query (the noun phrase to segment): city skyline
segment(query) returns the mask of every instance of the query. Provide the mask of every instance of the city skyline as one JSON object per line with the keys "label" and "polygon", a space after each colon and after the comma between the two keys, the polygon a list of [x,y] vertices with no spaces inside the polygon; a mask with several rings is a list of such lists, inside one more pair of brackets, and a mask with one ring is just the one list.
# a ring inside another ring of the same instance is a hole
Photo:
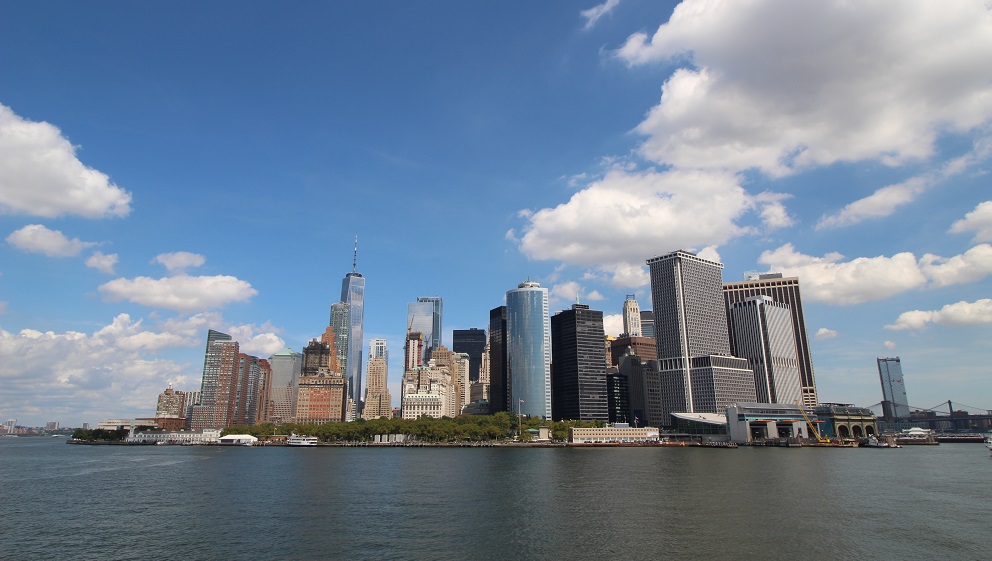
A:
{"label": "city skyline", "polygon": [[[56,419],[67,427],[114,416],[148,416],[162,388],[199,389],[206,330],[230,334],[244,353],[264,358],[289,347],[297,352],[324,331],[341,277],[352,270],[367,281],[355,367],[364,368],[369,339],[385,339],[394,355],[388,374],[390,393],[398,400],[407,303],[427,294],[445,299],[442,343],[450,348],[452,331],[486,327],[508,288],[529,277],[548,289],[552,315],[578,300],[604,312],[606,334],[620,335],[622,304],[631,293],[645,309],[650,301],[645,259],[682,248],[724,265],[724,282],[740,281],[749,270],[799,278],[819,402],[879,403],[876,357],[901,356],[914,407],[930,407],[947,400],[992,407],[992,349],[992,204],[988,189],[992,118],[991,17],[984,3],[881,2],[853,7],[816,1],[732,3],[720,8],[701,2],[550,2],[515,7],[491,3],[370,6],[364,5],[204,5],[195,19],[168,5],[5,5],[0,20],[0,50],[7,54],[0,86],[0,356],[0,416],[38,427]],[[362,253],[353,265],[355,235]],[[441,251],[419,251],[428,240]]]}

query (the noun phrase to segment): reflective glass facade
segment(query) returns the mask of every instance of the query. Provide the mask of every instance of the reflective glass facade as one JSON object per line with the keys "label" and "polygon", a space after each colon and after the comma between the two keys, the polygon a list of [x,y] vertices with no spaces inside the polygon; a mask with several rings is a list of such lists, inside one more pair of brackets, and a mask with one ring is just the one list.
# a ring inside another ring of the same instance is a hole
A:
{"label": "reflective glass facade", "polygon": [[506,292],[507,324],[507,372],[511,410],[525,415],[550,418],[552,414],[551,407],[551,347],[548,291],[537,283],[528,281],[520,284],[517,289]]}
{"label": "reflective glass facade", "polygon": [[[341,301],[350,305],[350,331],[348,339],[348,355],[346,377],[349,382],[349,394],[355,402],[359,409],[362,395],[362,378],[363,320],[365,285],[365,279],[357,271],[346,274],[342,284]],[[345,368],[344,363],[341,368]]]}

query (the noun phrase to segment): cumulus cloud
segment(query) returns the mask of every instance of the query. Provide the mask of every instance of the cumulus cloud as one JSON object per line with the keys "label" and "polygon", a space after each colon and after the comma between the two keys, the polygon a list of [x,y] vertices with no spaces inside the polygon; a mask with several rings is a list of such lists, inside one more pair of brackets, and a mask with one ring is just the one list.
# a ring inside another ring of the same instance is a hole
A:
{"label": "cumulus cloud", "polygon": [[830,253],[820,258],[798,253],[790,243],[776,249],[763,252],[758,262],[769,265],[770,269],[801,278],[804,286],[804,294],[808,299],[844,305],[882,299],[910,290],[927,287],[940,287],[977,281],[992,273],[992,246],[983,244],[970,249],[963,254],[949,258],[926,254],[918,260],[912,253],[906,252],[891,256],[861,257],[846,262],[840,253]]}
{"label": "cumulus cloud", "polygon": [[202,266],[205,262],[205,257],[201,255],[193,253],[180,251],[182,252],[176,252],[159,254],[154,258],[153,263],[158,263],[164,265],[167,269],[170,275],[184,273],[187,269]]}
{"label": "cumulus cloud", "polygon": [[887,340],[882,344],[884,345],[886,349],[893,349],[897,346],[895,342],[888,340]]}
{"label": "cumulus cloud", "polygon": [[992,32],[992,15],[983,2],[934,3],[923,0],[848,4],[810,0],[790,2],[687,0],[676,7],[670,19],[652,35],[635,32],[615,54],[630,66],[670,60],[683,65],[664,82],[661,100],[635,130],[647,137],[640,152],[650,160],[683,168],[738,170],[756,168],[773,177],[832,163],[876,159],[890,166],[929,157],[940,133],[968,131],[988,121],[992,111]]}
{"label": "cumulus cloud", "polygon": [[926,283],[926,278],[920,270],[915,256],[911,253],[901,253],[888,257],[859,258],[842,262],[843,256],[837,253],[828,254],[822,257],[813,257],[796,252],[791,244],[786,244],[774,250],[762,252],[759,262],[769,265],[770,270],[780,271],[786,276],[796,276],[801,279],[805,298],[839,304],[854,304],[881,299],[912,289],[923,287]]}
{"label": "cumulus cloud", "polygon": [[586,21],[584,29],[588,30],[595,26],[598,20],[609,13],[618,6],[621,0],[605,0],[603,3],[588,9],[581,11],[580,14]]}
{"label": "cumulus cloud", "polygon": [[922,271],[931,281],[932,286],[939,287],[976,282],[992,273],[992,245],[986,244],[981,244],[970,249],[964,253],[950,258],[946,258],[926,253],[920,260],[920,266]]}
{"label": "cumulus cloud", "polygon": [[606,335],[617,337],[623,332],[623,321],[622,314],[610,314],[608,315],[604,314],[604,331]]}
{"label": "cumulus cloud", "polygon": [[112,254],[106,255],[99,251],[95,251],[85,262],[86,266],[98,270],[107,274],[114,274],[114,267],[118,262],[119,259],[117,254]]}
{"label": "cumulus cloud", "polygon": [[107,301],[127,301],[151,307],[186,312],[191,312],[219,308],[233,302],[247,301],[258,292],[247,282],[232,276],[196,276],[180,275],[156,279],[145,277],[138,277],[133,279],[119,278],[101,285],[98,290]]}
{"label": "cumulus cloud", "polygon": [[553,302],[575,302],[582,289],[582,288],[576,281],[566,281],[568,282],[559,283],[552,286],[549,291],[549,299]]}
{"label": "cumulus cloud", "polygon": [[232,336],[234,340],[238,341],[241,352],[258,356],[265,358],[286,348],[285,341],[277,335],[278,330],[268,323],[259,326],[248,324],[242,324],[229,327],[226,333]]}
{"label": "cumulus cloud", "polygon": [[815,338],[823,340],[828,339],[836,338],[839,334],[837,331],[826,328],[819,328],[815,334]]}
{"label": "cumulus cloud", "polygon": [[973,242],[992,241],[992,201],[988,201],[978,204],[973,211],[966,214],[964,218],[955,222],[950,229],[950,233],[958,233],[975,232]]}
{"label": "cumulus cloud", "polygon": [[131,195],[110,181],[106,174],[86,166],[76,157],[75,148],[57,127],[45,122],[34,122],[16,115],[11,108],[0,104],[0,214],[18,214],[48,217],[75,215],[91,218],[125,216],[130,213]]}
{"label": "cumulus cloud", "polygon": [[0,410],[15,412],[21,417],[35,415],[38,423],[54,418],[66,423],[91,422],[117,417],[152,416],[155,406],[155,396],[164,389],[169,381],[184,381],[200,374],[192,374],[190,365],[147,355],[178,342],[165,334],[150,332],[124,314],[116,317],[112,323],[91,334],[71,331],[59,333],[25,329],[16,334],[0,330],[0,359],[6,366],[0,370],[0,381],[5,389],[0,394]]}
{"label": "cumulus cloud", "polygon": [[764,192],[753,197],[754,204],[760,208],[760,215],[763,225],[769,230],[774,230],[792,226],[794,222],[784,205],[782,201],[791,198],[793,195],[782,193]]}
{"label": "cumulus cloud", "polygon": [[61,231],[49,229],[43,225],[37,224],[32,224],[23,227],[10,234],[6,240],[10,245],[24,251],[43,254],[52,257],[69,257],[77,255],[87,248],[97,244],[93,242],[84,242],[77,238],[69,239]]}
{"label": "cumulus cloud", "polygon": [[892,330],[915,330],[922,329],[929,324],[935,324],[949,326],[966,326],[988,324],[992,324],[992,299],[980,299],[974,302],[960,301],[953,304],[949,304],[938,310],[913,310],[902,313],[893,324],[884,326]]}
{"label": "cumulus cloud", "polygon": [[[529,216],[520,241],[520,250],[532,259],[555,260],[586,266],[612,266],[642,263],[645,257],[676,248],[718,245],[743,232],[734,221],[753,205],[733,174],[673,170],[636,172],[613,168],[600,180],[573,195],[569,201],[552,208],[540,209]],[[706,216],[708,220],[699,220],[698,216]]]}

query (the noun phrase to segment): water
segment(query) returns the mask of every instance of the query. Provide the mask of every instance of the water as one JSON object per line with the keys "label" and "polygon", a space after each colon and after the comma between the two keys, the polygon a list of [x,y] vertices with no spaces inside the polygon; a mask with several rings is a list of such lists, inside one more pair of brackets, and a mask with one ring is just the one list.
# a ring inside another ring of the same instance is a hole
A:
{"label": "water", "polygon": [[883,449],[673,449],[669,448],[571,449],[430,448],[426,449],[67,446],[60,438],[0,439],[0,560],[301,559],[730,559],[988,559],[987,520],[992,513],[991,458],[983,445],[961,444]]}

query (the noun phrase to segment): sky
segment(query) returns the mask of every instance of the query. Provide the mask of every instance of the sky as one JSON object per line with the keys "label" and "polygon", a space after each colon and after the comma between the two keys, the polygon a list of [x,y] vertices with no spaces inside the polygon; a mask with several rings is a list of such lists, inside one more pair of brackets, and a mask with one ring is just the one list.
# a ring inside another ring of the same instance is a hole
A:
{"label": "sky", "polygon": [[450,344],[452,329],[487,328],[489,310],[503,304],[505,292],[528,278],[550,289],[552,314],[579,300],[605,313],[606,333],[617,335],[625,294],[651,308],[645,260],[681,248],[724,263],[724,281],[742,280],[745,271],[776,271],[800,279],[820,401],[872,405],[882,400],[875,358],[900,356],[911,406],[992,409],[992,133],[992,7],[986,2],[881,1],[868,3],[806,0],[546,2],[119,2],[0,2],[0,417],[28,426],[153,416],[157,395],[171,383],[178,390],[199,389],[207,329],[230,333],[246,352],[265,357],[286,347],[298,350],[324,331],[358,240],[357,270],[366,278],[365,340],[385,337],[391,356],[389,385],[397,405],[407,304],[424,295],[444,298],[443,339]]}

